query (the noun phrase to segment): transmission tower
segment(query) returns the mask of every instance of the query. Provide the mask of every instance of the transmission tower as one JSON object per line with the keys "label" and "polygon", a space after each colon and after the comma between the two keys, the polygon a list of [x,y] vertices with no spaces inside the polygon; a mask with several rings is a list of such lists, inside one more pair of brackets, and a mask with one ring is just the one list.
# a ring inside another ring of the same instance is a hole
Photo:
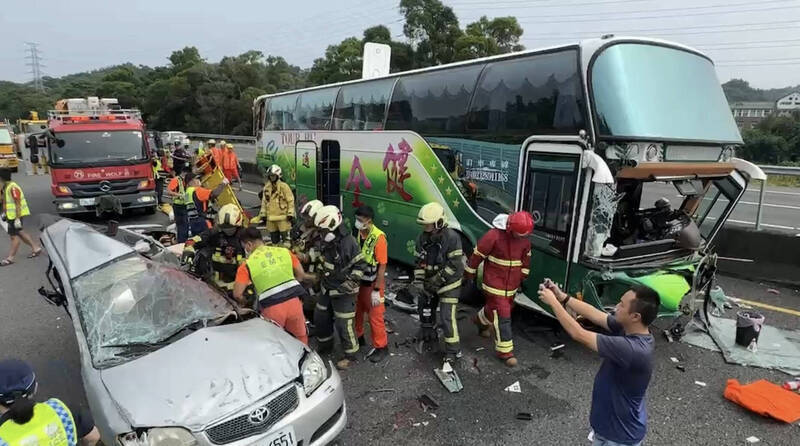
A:
{"label": "transmission tower", "polygon": [[32,80],[34,88],[40,91],[44,91],[44,87],[42,81],[42,73],[41,68],[45,66],[41,62],[41,53],[38,47],[38,44],[33,42],[25,42],[28,54],[25,58],[29,61],[25,64],[31,67],[30,73],[32,74],[34,80]]}

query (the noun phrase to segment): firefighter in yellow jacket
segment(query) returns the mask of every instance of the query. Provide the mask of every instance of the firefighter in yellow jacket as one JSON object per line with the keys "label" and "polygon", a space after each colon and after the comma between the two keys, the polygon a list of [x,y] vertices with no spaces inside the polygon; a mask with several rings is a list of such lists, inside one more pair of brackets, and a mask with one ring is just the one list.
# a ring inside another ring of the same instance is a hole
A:
{"label": "firefighter in yellow jacket", "polygon": [[273,164],[268,170],[268,180],[265,184],[262,193],[262,202],[260,214],[251,221],[256,223],[266,219],[266,227],[273,245],[282,243],[288,248],[290,244],[290,233],[295,216],[294,194],[288,184],[281,179],[282,169],[277,165]]}

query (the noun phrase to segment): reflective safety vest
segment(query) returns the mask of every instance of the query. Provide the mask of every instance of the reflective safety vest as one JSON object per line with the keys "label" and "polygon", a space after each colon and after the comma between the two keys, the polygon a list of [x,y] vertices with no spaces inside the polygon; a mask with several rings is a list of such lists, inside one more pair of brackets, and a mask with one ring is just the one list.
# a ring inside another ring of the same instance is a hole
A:
{"label": "reflective safety vest", "polygon": [[153,166],[153,168],[154,180],[158,180],[159,176],[159,172],[162,168],[162,164],[160,160],[158,158],[154,158],[156,162],[155,166]]}
{"label": "reflective safety vest", "polygon": [[197,218],[201,216],[205,216],[204,210],[200,207],[201,203],[198,203],[196,199],[195,194],[196,187],[189,187],[185,189],[184,198],[184,203],[187,210],[187,214],[189,218]]}
{"label": "reflective safety vest", "polygon": [[176,177],[177,183],[177,191],[176,191],[179,195],[175,196],[172,201],[174,205],[187,205],[187,197],[185,185],[183,180],[180,176]]}
{"label": "reflective safety vest", "polygon": [[38,403],[33,407],[34,414],[31,420],[24,424],[18,424],[12,420],[8,420],[0,426],[0,445],[7,446],[43,445],[50,446],[75,446],[77,442],[76,426],[72,414],[65,404],[59,400],[54,398],[42,403]]}
{"label": "reflective safety vest", "polygon": [[359,232],[359,241],[361,245],[361,252],[368,267],[362,280],[367,281],[372,281],[376,280],[377,268],[378,262],[375,256],[375,246],[381,235],[385,237],[385,233],[373,224],[369,233],[365,239],[362,239]]}
{"label": "reflective safety vest", "polygon": [[[30,215],[30,213],[26,199],[22,190],[15,182],[11,181],[6,183],[4,194],[4,210],[7,220],[15,220],[19,214],[20,218]],[[20,209],[18,210],[11,192],[14,187],[17,187],[20,193]]]}
{"label": "reflective safety vest", "polygon": [[258,296],[258,301],[262,308],[277,304],[298,296],[305,294],[305,290],[295,278],[292,263],[291,253],[287,248],[263,245],[252,252],[246,261],[251,280]]}

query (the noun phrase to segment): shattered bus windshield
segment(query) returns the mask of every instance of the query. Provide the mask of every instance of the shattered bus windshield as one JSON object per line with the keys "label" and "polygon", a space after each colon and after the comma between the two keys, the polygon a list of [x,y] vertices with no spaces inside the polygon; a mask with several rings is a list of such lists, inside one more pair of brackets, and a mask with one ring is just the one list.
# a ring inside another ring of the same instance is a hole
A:
{"label": "shattered bus windshield", "polygon": [[223,317],[233,310],[226,300],[203,283],[188,276],[180,270],[135,255],[113,262],[79,277],[74,284],[77,308],[85,330],[94,364],[99,367],[130,360],[144,348],[150,347],[150,351],[167,343],[173,335],[196,323],[203,324]]}

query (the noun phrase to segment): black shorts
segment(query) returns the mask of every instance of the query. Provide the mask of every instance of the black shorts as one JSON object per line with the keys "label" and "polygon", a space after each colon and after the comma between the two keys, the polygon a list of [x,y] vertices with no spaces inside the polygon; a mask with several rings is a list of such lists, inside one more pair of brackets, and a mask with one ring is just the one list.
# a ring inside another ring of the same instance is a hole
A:
{"label": "black shorts", "polygon": [[[17,236],[22,228],[16,228],[15,225],[16,220],[8,220],[6,221],[7,227],[7,231],[10,237],[11,236]],[[24,220],[21,218],[19,218],[21,226],[24,225]]]}

